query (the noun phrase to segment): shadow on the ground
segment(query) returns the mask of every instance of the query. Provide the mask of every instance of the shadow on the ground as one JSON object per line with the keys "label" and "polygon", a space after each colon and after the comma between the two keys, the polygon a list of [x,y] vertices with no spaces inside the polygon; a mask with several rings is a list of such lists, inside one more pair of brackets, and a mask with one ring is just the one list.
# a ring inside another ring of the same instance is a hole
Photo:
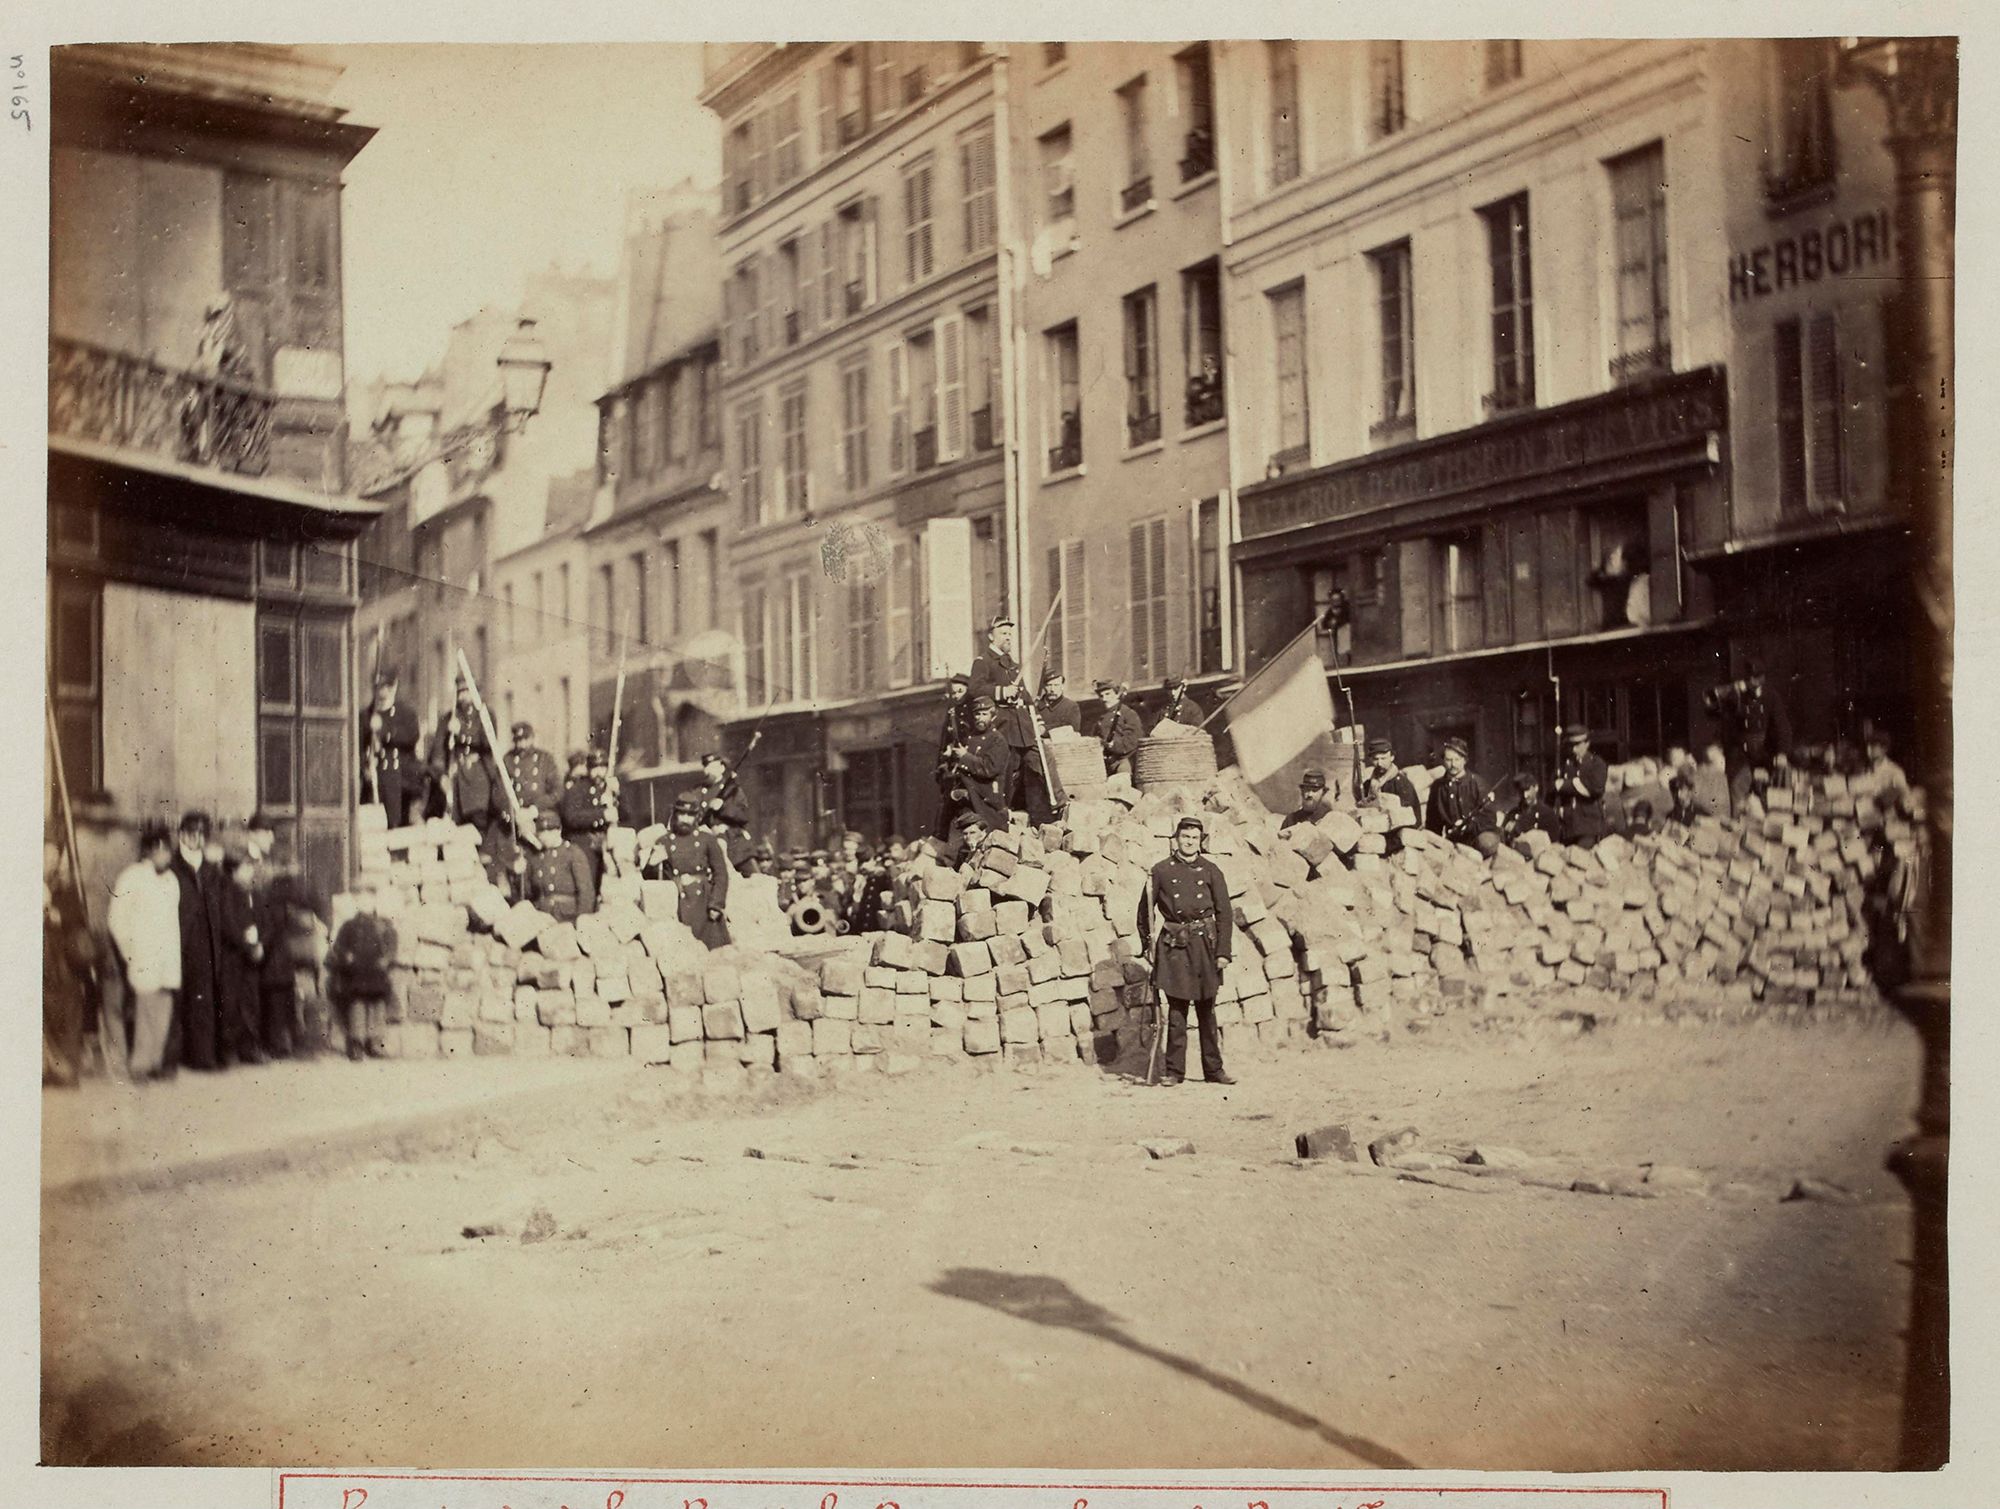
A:
{"label": "shadow on the ground", "polygon": [[1286,1425],[1310,1433],[1369,1466],[1407,1470],[1417,1465],[1389,1448],[1339,1430],[1321,1420],[1239,1380],[1222,1375],[1202,1363],[1144,1342],[1124,1329],[1117,1315],[1076,1293],[1068,1284],[1052,1276],[1017,1274],[974,1268],[953,1268],[929,1286],[934,1293],[979,1304],[1022,1321],[1081,1332],[1115,1344],[1195,1380]]}

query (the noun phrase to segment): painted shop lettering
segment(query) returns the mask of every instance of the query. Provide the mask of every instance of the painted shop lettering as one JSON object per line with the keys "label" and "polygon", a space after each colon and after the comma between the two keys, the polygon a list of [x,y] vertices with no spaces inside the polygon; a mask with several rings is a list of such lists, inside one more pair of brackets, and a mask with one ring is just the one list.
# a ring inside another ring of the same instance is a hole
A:
{"label": "painted shop lettering", "polygon": [[1844,277],[1887,265],[1893,257],[1893,222],[1887,209],[1847,218],[1733,255],[1729,262],[1730,301],[1734,303],[1761,298],[1794,286],[1816,283],[1826,277]]}

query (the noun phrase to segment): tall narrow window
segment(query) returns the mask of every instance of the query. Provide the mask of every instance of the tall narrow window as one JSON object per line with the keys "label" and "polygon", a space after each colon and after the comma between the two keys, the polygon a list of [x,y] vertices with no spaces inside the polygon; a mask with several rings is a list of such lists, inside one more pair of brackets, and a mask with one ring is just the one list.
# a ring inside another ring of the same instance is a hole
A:
{"label": "tall narrow window", "polygon": [[1157,295],[1155,286],[1150,285],[1123,298],[1124,367],[1126,386],[1126,443],[1129,448],[1159,440],[1161,434],[1157,342]]}
{"label": "tall narrow window", "polygon": [[1049,441],[1048,471],[1053,474],[1083,465],[1083,430],[1080,400],[1080,366],[1077,324],[1069,321],[1046,332],[1045,341],[1048,385],[1051,407],[1047,417]]}
{"label": "tall narrow window", "polygon": [[1475,531],[1436,540],[1433,596],[1436,618],[1434,633],[1436,646],[1441,653],[1453,653],[1479,648],[1483,642],[1484,615],[1482,607],[1480,537]]}
{"label": "tall narrow window", "polygon": [[872,200],[855,200],[841,207],[838,213],[838,231],[840,242],[841,275],[844,289],[843,306],[847,315],[857,314],[877,301],[874,204]]}
{"label": "tall narrow window", "polygon": [[1271,41],[1266,44],[1269,82],[1270,183],[1274,187],[1293,181],[1301,172],[1301,134],[1299,116],[1299,78],[1297,44],[1292,41]]}
{"label": "tall narrow window", "polygon": [[1490,320],[1493,385],[1484,402],[1488,413],[1500,413],[1535,405],[1532,267],[1530,249],[1528,196],[1524,192],[1481,210],[1487,234],[1490,288]]}
{"label": "tall narrow window", "polygon": [[713,449],[721,445],[721,426],[717,371],[719,351],[711,346],[695,363],[697,430],[697,444],[704,449]]}
{"label": "tall narrow window", "polygon": [[702,531],[698,537],[700,546],[701,570],[705,606],[704,619],[706,627],[715,628],[721,626],[721,574],[719,529],[711,528]]}
{"label": "tall narrow window", "polygon": [[935,248],[933,228],[933,158],[927,154],[908,167],[903,174],[906,279],[913,284],[929,278],[935,270]]}
{"label": "tall narrow window", "polygon": [[1165,518],[1154,518],[1131,526],[1128,532],[1129,558],[1129,584],[1128,605],[1132,653],[1131,668],[1134,679],[1144,681],[1163,677],[1169,669],[1167,622],[1167,530]]}
{"label": "tall narrow window", "polygon": [[677,645],[683,635],[685,622],[683,613],[684,587],[681,575],[681,549],[679,539],[663,542],[661,576],[664,608],[663,625],[669,645]]}
{"label": "tall narrow window", "polygon": [[842,414],[842,482],[844,488],[851,496],[865,490],[869,482],[868,452],[869,370],[865,352],[841,369]]}
{"label": "tall narrow window", "polygon": [[851,694],[862,696],[877,686],[880,674],[882,621],[881,585],[878,581],[855,578],[848,583],[848,689]]}
{"label": "tall narrow window", "polygon": [[965,329],[963,317],[956,313],[938,317],[933,326],[936,355],[936,420],[938,428],[937,458],[941,463],[957,460],[964,456],[966,445]]}
{"label": "tall narrow window", "polygon": [[1523,74],[1523,45],[1520,39],[1489,39],[1483,42],[1484,64],[1484,82],[1487,89],[1496,89],[1521,78]]}
{"label": "tall narrow window", "polygon": [[1046,221],[1051,227],[1073,219],[1075,180],[1070,126],[1064,124],[1044,133],[1038,141],[1042,171]]}
{"label": "tall narrow window", "polygon": [[917,605],[914,601],[914,582],[911,565],[912,553],[907,541],[898,541],[892,548],[890,569],[887,585],[888,606],[887,613],[888,682],[891,687],[907,686],[915,678],[913,622]]}
{"label": "tall narrow window", "polygon": [[803,124],[800,94],[795,90],[779,100],[774,110],[775,132],[774,161],[776,185],[781,188],[797,180],[803,173]]}
{"label": "tall narrow window", "polygon": [[813,593],[813,579],[810,573],[797,573],[787,578],[787,590],[790,604],[791,660],[790,694],[793,700],[811,700],[817,696],[816,602]]}
{"label": "tall narrow window", "polygon": [[912,466],[920,472],[934,467],[939,461],[938,388],[939,372],[934,328],[915,332],[907,341],[908,378],[912,413]]}
{"label": "tall narrow window", "polygon": [[966,399],[968,405],[969,445],[975,451],[991,450],[998,442],[996,398],[999,384],[999,359],[992,308],[983,304],[965,313]]}
{"label": "tall narrow window", "polygon": [[744,648],[744,670],[745,690],[754,702],[761,705],[770,702],[779,691],[771,674],[766,593],[762,586],[745,586],[742,593],[741,611],[741,636]]}
{"label": "tall narrow window", "polygon": [[1213,72],[1209,44],[1200,42],[1176,55],[1176,78],[1185,127],[1179,168],[1181,181],[1187,183],[1215,170],[1216,160]]}
{"label": "tall narrow window", "polygon": [[1183,320],[1184,369],[1186,374],[1185,422],[1190,428],[1216,422],[1224,417],[1224,355],[1219,262],[1213,258],[1181,273]]}
{"label": "tall narrow window", "polygon": [[599,628],[599,645],[606,654],[612,652],[622,631],[622,625],[619,617],[615,570],[613,563],[607,562],[599,565],[596,573],[597,611],[595,615]]}
{"label": "tall narrow window", "polygon": [[1416,357],[1414,335],[1411,245],[1407,238],[1368,254],[1376,282],[1379,335],[1379,394],[1377,418],[1370,431],[1371,439],[1392,442],[1412,437],[1415,425]]}
{"label": "tall narrow window", "polygon": [[959,137],[960,181],[963,193],[962,226],[964,251],[968,257],[992,250],[996,242],[996,164],[993,126],[988,122]]}
{"label": "tall narrow window", "polygon": [[1276,451],[1273,459],[1282,467],[1303,465],[1309,457],[1310,441],[1309,385],[1307,364],[1305,290],[1303,282],[1296,282],[1269,294],[1276,367]]}
{"label": "tall narrow window", "polygon": [[1771,49],[1773,140],[1765,187],[1769,198],[1781,202],[1831,183],[1836,165],[1831,92],[1837,51],[1831,38],[1783,38],[1765,44]]}
{"label": "tall narrow window", "polygon": [[785,347],[797,346],[802,336],[802,292],[800,250],[799,240],[794,237],[782,242],[778,248],[778,293],[782,340]]}
{"label": "tall narrow window", "polygon": [[1087,545],[1080,539],[1066,539],[1046,552],[1046,567],[1051,593],[1045,666],[1061,673],[1075,685],[1081,687],[1090,669],[1088,629]]}
{"label": "tall narrow window", "polygon": [[72,794],[99,792],[102,786],[102,684],[101,593],[65,582],[55,582],[50,593],[49,652],[53,709],[64,772]]}
{"label": "tall narrow window", "polygon": [[818,320],[823,328],[830,328],[837,324],[843,312],[839,294],[841,271],[835,240],[836,221],[830,220],[821,225],[818,234],[818,258],[816,271],[819,282],[818,305]]}
{"label": "tall narrow window", "polygon": [[758,270],[754,259],[746,259],[737,269],[733,284],[734,297],[733,310],[737,335],[736,360],[745,365],[754,362],[761,351],[760,326],[762,311],[760,302]]}
{"label": "tall narrow window", "polygon": [[1147,112],[1147,78],[1143,73],[1117,90],[1125,147],[1126,168],[1125,183],[1120,195],[1120,209],[1125,212],[1135,211],[1152,200],[1152,187]]}
{"label": "tall narrow window", "polygon": [[737,410],[737,443],[742,517],[746,527],[755,527],[765,522],[763,459],[763,413],[761,401],[754,399]]}
{"label": "tall narrow window", "polygon": [[1662,145],[1656,142],[1609,162],[1614,221],[1615,284],[1617,312],[1617,350],[1610,367],[1613,380],[1618,383],[1672,369],[1669,327],[1668,260],[1665,165]]}
{"label": "tall narrow window", "polygon": [[747,175],[749,183],[749,197],[752,204],[760,203],[769,196],[769,153],[772,121],[769,112],[760,112],[749,120],[750,131]]}
{"label": "tall narrow window", "polygon": [[780,394],[781,476],[781,510],[784,517],[797,517],[808,509],[810,465],[808,455],[806,403],[806,388],[801,382],[786,389]]}
{"label": "tall narrow window", "polygon": [[1196,674],[1212,674],[1222,670],[1221,538],[1220,534],[1221,502],[1219,497],[1202,500],[1196,507],[1196,582],[1199,614],[1196,637]]}
{"label": "tall narrow window", "polygon": [[642,550],[633,553],[631,560],[634,589],[633,596],[632,631],[639,645],[644,646],[650,643],[654,628],[652,610],[653,584],[651,574],[651,560],[648,551]]}
{"label": "tall narrow window", "polygon": [[911,468],[911,423],[909,401],[909,353],[907,345],[902,340],[892,340],[885,350],[886,405],[889,419],[889,473],[900,476]]}
{"label": "tall narrow window", "polygon": [[678,362],[669,368],[664,383],[665,405],[666,459],[669,464],[678,464],[686,461],[690,452],[694,422],[693,407],[689,401],[688,363]]}
{"label": "tall narrow window", "polygon": [[725,139],[725,202],[730,214],[739,215],[747,212],[753,205],[750,169],[752,125],[747,118],[733,126]]}
{"label": "tall narrow window", "polygon": [[1847,487],[1843,389],[1840,372],[1838,333],[1834,315],[1822,312],[1804,320],[1792,318],[1779,321],[1775,328],[1775,368],[1777,388],[1777,444],[1780,510],[1791,517],[1840,508]]}
{"label": "tall narrow window", "polygon": [[1402,131],[1406,123],[1404,46],[1401,41],[1377,41],[1369,43],[1369,130],[1371,139],[1378,140]]}

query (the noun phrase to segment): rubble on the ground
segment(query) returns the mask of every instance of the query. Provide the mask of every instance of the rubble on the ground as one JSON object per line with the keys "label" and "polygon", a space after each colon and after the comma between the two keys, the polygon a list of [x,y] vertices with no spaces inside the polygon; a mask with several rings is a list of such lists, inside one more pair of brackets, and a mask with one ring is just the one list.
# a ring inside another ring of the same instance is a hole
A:
{"label": "rubble on the ground", "polygon": [[[1539,1011],[1569,987],[1664,998],[1694,986],[1744,1000],[1813,1005],[1869,991],[1864,897],[1878,861],[1876,838],[1904,846],[1913,834],[1910,797],[1830,778],[1749,798],[1740,819],[1568,848],[1534,832],[1491,858],[1423,830],[1398,804],[1332,812],[1286,831],[1232,767],[1205,786],[1136,791],[1123,782],[1071,803],[1063,821],[917,845],[894,874],[892,931],[816,941],[745,929],[732,947],[710,953],[677,919],[678,889],[629,874],[632,834],[614,829],[600,911],[568,924],[505,897],[481,872],[474,830],[440,823],[362,834],[362,885],[398,924],[397,999],[381,1051],[411,1058],[503,1053],[616,1057],[725,1074],[774,1069],[808,1076],[907,1071],[935,1058],[1108,1063],[1150,1040],[1155,1006],[1138,923],[1144,884],[1182,815],[1198,813],[1233,900],[1237,939],[1216,1006],[1230,1052],[1352,1032],[1509,999]],[[360,902],[336,897],[335,931]]]}

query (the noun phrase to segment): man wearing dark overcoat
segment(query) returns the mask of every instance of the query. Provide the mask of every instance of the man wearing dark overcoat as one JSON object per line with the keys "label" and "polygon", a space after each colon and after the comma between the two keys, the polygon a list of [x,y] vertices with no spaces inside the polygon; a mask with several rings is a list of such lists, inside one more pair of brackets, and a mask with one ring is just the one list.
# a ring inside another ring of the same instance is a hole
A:
{"label": "man wearing dark overcoat", "polygon": [[523,812],[524,822],[533,823],[535,819],[529,810],[553,809],[560,798],[563,785],[561,774],[551,752],[534,745],[532,724],[524,720],[515,722],[511,730],[513,745],[504,758],[506,773]]}
{"label": "man wearing dark overcoat", "polygon": [[1080,734],[1082,726],[1081,710],[1075,701],[1067,697],[1065,679],[1061,670],[1053,667],[1045,671],[1036,707],[1044,729],[1051,732],[1059,728],[1067,728]]}
{"label": "man wearing dark overcoat", "polygon": [[1455,842],[1475,846],[1489,857],[1500,845],[1487,788],[1468,768],[1469,748],[1465,741],[1455,737],[1446,740],[1443,751],[1444,771],[1433,784],[1428,795],[1425,826],[1431,831]]}
{"label": "man wearing dark overcoat", "polygon": [[719,752],[707,752],[700,758],[705,781],[700,795],[701,807],[700,827],[720,840],[732,867],[740,868],[756,847],[750,832],[752,817],[748,801],[742,791],[740,781]]}
{"label": "man wearing dark overcoat", "polygon": [[232,1025],[220,1013],[219,998],[223,896],[219,867],[205,856],[212,825],[206,813],[196,811],[185,814],[179,825],[176,851],[171,867],[180,884],[181,982],[162,1073],[169,1076],[177,1065],[206,1072],[226,1066],[234,1040]]}
{"label": "man wearing dark overcoat", "polygon": [[1593,846],[1605,833],[1603,798],[1608,782],[1608,765],[1591,751],[1589,727],[1581,723],[1569,725],[1564,731],[1566,748],[1558,766],[1554,790],[1556,808],[1562,820],[1562,840],[1570,845]]}
{"label": "man wearing dark overcoat", "polygon": [[730,940],[725,921],[731,866],[720,841],[713,834],[696,831],[702,805],[695,796],[682,796],[674,802],[671,831],[661,843],[661,865],[664,876],[679,887],[677,916],[709,949],[727,946]]}
{"label": "man wearing dark overcoat", "polygon": [[1226,880],[1218,866],[1201,853],[1206,831],[1200,818],[1186,815],[1176,825],[1170,854],[1153,867],[1141,906],[1141,942],[1150,946],[1155,997],[1166,1002],[1168,1013],[1164,1085],[1180,1085],[1185,1078],[1188,1012],[1191,1004],[1197,1016],[1204,1080],[1225,1085],[1236,1082],[1224,1070],[1215,1007],[1224,968],[1232,956],[1232,909]]}
{"label": "man wearing dark overcoat", "polygon": [[1005,615],[994,618],[989,631],[989,649],[975,660],[968,680],[971,698],[987,697],[995,709],[994,725],[1013,753],[1012,770],[1003,798],[1009,808],[1025,809],[1031,822],[1039,826],[1054,821],[1055,813],[1048,776],[1042,765],[1034,708],[1025,687],[1020,666],[1014,657],[1015,623]]}
{"label": "man wearing dark overcoat", "polygon": [[1124,702],[1127,689],[1123,683],[1112,681],[1099,681],[1097,690],[1104,709],[1097,731],[1103,750],[1108,774],[1130,773],[1132,757],[1144,737],[1143,725],[1136,711]]}
{"label": "man wearing dark overcoat", "polygon": [[974,822],[990,830],[1005,830],[1010,824],[1010,812],[1006,795],[1013,773],[1014,751],[996,725],[996,711],[991,701],[982,695],[972,699],[972,737],[956,760],[956,780],[950,794],[958,818]]}
{"label": "man wearing dark overcoat", "polygon": [[420,731],[416,710],[398,701],[398,677],[394,668],[385,668],[375,676],[373,704],[362,712],[360,724],[361,768],[365,796],[385,807],[389,827],[399,827],[407,824],[410,807],[422,791],[423,771],[415,753]]}
{"label": "man wearing dark overcoat", "polygon": [[483,838],[496,812],[506,805],[497,777],[497,769],[469,683],[460,677],[453,708],[441,716],[431,742],[428,764],[445,802],[444,815],[453,822],[472,825]]}
{"label": "man wearing dark overcoat", "polygon": [[588,857],[578,845],[563,836],[561,816],[553,807],[540,811],[537,821],[542,848],[525,856],[523,879],[526,897],[533,906],[565,923],[596,910],[596,882]]}
{"label": "man wearing dark overcoat", "polygon": [[1208,715],[1199,702],[1187,692],[1187,676],[1178,673],[1167,677],[1164,686],[1166,699],[1161,718],[1153,725],[1157,729],[1161,723],[1174,722],[1201,729]]}

